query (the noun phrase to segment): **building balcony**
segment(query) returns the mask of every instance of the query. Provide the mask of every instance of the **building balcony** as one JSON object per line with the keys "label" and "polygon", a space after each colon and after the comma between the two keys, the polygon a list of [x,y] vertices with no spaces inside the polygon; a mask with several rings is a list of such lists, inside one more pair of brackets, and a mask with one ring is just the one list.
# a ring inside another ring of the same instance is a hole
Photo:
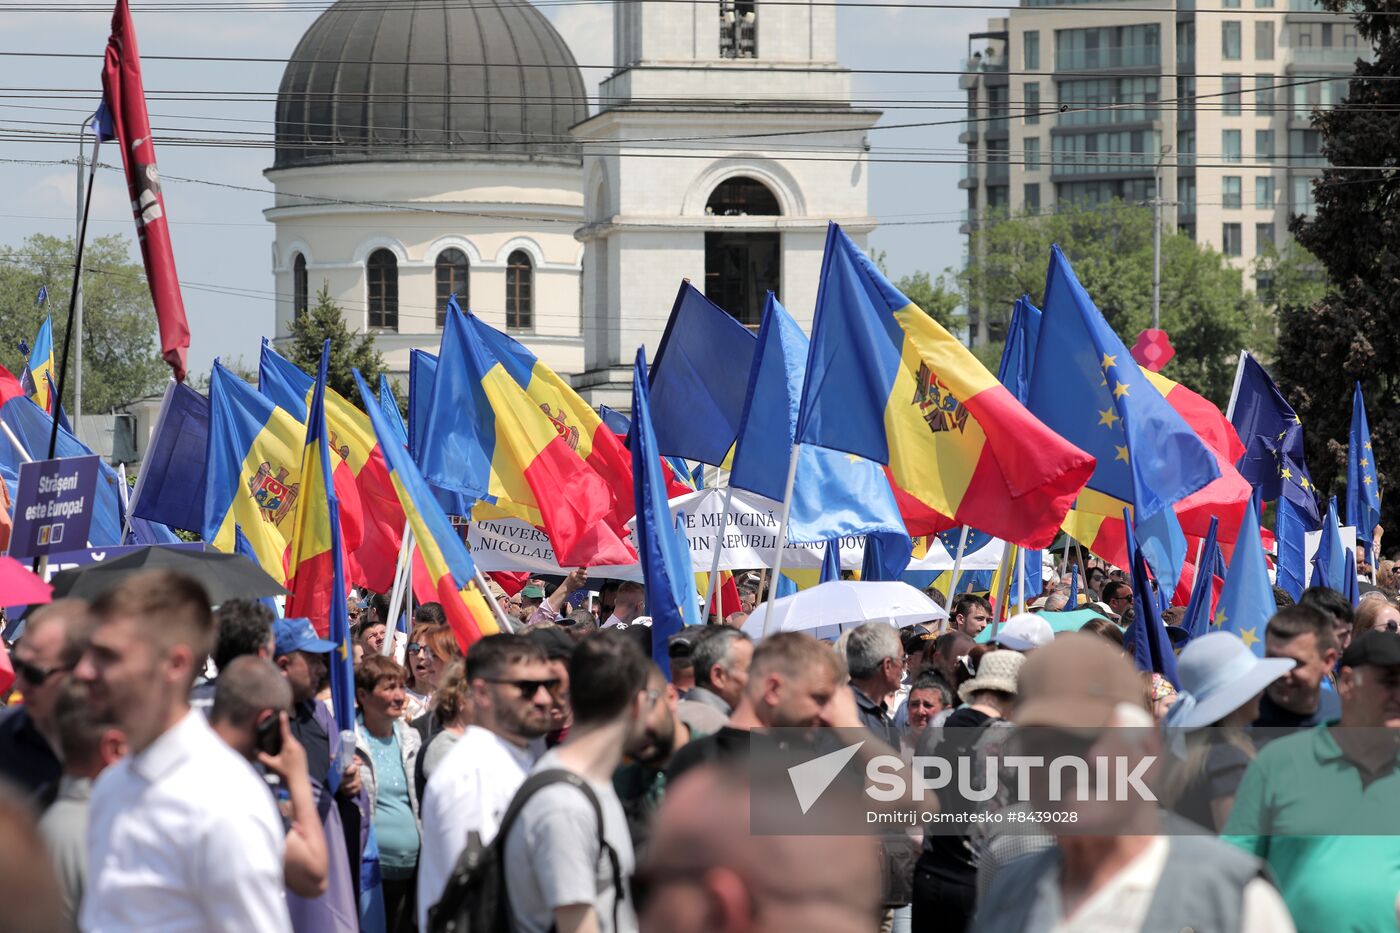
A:
{"label": "building balcony", "polygon": [[1356,47],[1308,48],[1295,48],[1287,50],[1287,67],[1290,73],[1296,73],[1305,68],[1321,68],[1343,70],[1349,73],[1353,70],[1357,59],[1363,57],[1363,50]]}
{"label": "building balcony", "polygon": [[979,136],[979,131],[976,125],[970,125],[963,130],[959,135],[958,142],[964,145],[974,145],[978,142]]}

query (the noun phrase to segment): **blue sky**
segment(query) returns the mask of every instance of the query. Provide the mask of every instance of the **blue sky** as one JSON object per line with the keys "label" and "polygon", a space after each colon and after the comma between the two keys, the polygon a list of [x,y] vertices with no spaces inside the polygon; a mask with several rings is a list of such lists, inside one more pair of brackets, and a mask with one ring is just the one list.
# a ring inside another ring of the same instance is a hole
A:
{"label": "blue sky", "polygon": [[[143,12],[139,0],[133,4],[149,97],[187,97],[149,102],[177,262],[192,330],[190,374],[206,373],[215,355],[255,362],[259,337],[272,331],[271,226],[261,217],[272,195],[175,180],[184,177],[263,189],[269,187],[261,172],[271,164],[272,150],[160,147],[161,127],[189,129],[198,135],[271,135],[275,93],[283,70],[279,64],[156,61],[155,55],[249,56],[285,59],[316,15],[308,12],[194,13]],[[957,212],[964,204],[956,164],[876,165],[870,169],[872,214],[889,224],[873,234],[872,247],[886,252],[889,270],[896,276],[922,269],[936,273],[960,261],[963,240],[957,233]],[[1003,8],[988,6],[985,11],[842,7],[838,14],[841,63],[852,68],[955,70],[966,53],[967,37]],[[99,59],[1,57],[0,127],[57,131],[76,126],[100,99]],[[0,212],[0,246],[13,246],[34,232],[68,236],[74,230],[75,190],[73,166],[0,164],[0,185],[7,194]],[[101,54],[109,32],[110,13],[35,12],[0,13],[0,50]],[[942,106],[887,110],[880,124],[958,119],[964,98],[953,75],[858,75],[853,76],[856,99],[917,100]],[[603,65],[611,62],[611,9],[601,4],[546,9],[582,64]],[[872,132],[873,155],[884,149],[936,149],[920,158],[957,158],[957,125]],[[134,232],[119,173],[99,172],[89,235]],[[55,160],[74,157],[75,143],[9,142],[0,159]],[[197,91],[221,92],[235,98],[261,91],[257,100],[197,100]],[[86,98],[40,96],[57,88],[92,91]],[[584,70],[591,94],[606,71]],[[0,360],[13,360],[14,350],[4,347]],[[116,154],[107,149],[103,161],[115,162]]]}

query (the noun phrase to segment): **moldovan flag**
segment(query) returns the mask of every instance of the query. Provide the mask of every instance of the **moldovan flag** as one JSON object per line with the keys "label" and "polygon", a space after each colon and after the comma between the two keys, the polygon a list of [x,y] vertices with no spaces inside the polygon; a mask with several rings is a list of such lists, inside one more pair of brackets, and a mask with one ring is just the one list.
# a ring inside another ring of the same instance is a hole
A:
{"label": "moldovan flag", "polygon": [[306,425],[305,443],[301,465],[302,484],[297,499],[288,560],[286,618],[310,618],[318,634],[324,637],[331,631],[332,616],[338,606],[340,614],[348,617],[345,594],[344,555],[337,501],[332,474],[334,466],[327,440],[327,421],[325,407],[325,382],[330,341],[326,339],[317,380],[314,384]]}
{"label": "moldovan flag", "polygon": [[[367,416],[329,386],[325,393],[325,412],[329,445],[335,456],[333,471],[340,499],[340,509],[351,580],[376,592],[387,593],[391,589],[404,526],[404,514],[388,478],[388,469]],[[260,357],[259,391],[294,417],[305,423],[316,381],[278,353],[264,340]],[[353,487],[353,492],[346,492],[347,484]]]}
{"label": "moldovan flag", "polygon": [[[633,479],[630,454],[619,438],[605,426],[599,414],[573,390],[569,383],[540,361],[534,353],[506,334],[492,328],[475,315],[467,315],[466,319],[473,335],[490,349],[509,375],[552,424],[560,439],[606,483],[613,497],[612,525],[621,531],[633,514]],[[449,301],[449,308],[457,308],[454,295]]]}
{"label": "moldovan flag", "polygon": [[492,504],[545,530],[562,567],[630,565],[638,558],[613,521],[617,511],[612,487],[560,434],[558,425],[528,396],[504,361],[458,309],[449,306],[426,427],[418,449],[424,475],[431,483]]}
{"label": "moldovan flag", "polygon": [[139,51],[127,0],[117,0],[102,76],[103,102],[97,119],[97,133],[102,140],[116,139],[120,150],[145,269],[159,325],[162,354],[178,381],[184,381],[190,334],[177,276],[143,87]]}
{"label": "moldovan flag", "polygon": [[886,464],[909,535],[916,537],[965,523],[1010,542],[1033,548],[1049,547],[1076,495],[1094,471],[1095,459],[1044,426],[953,336],[895,288],[836,224],[829,225],[796,441],[840,450]]}
{"label": "moldovan flag", "polygon": [[210,416],[202,539],[221,551],[234,553],[236,528],[241,528],[261,567],[282,584],[286,581],[284,560],[294,524],[295,504],[300,490],[304,440],[303,427],[295,418],[215,361],[209,387]]}
{"label": "moldovan flag", "polygon": [[52,395],[49,380],[55,370],[55,365],[51,317],[46,316],[39,328],[30,349],[27,365],[21,375],[21,381],[26,391],[47,412],[52,412]]}
{"label": "moldovan flag", "polygon": [[[376,396],[356,370],[355,378],[376,436],[384,453],[392,485],[411,526],[416,547],[436,598],[441,603],[460,646],[466,651],[471,644],[480,638],[500,631],[486,595],[478,587],[475,565],[465,545],[405,448],[393,441],[393,429],[376,403]],[[420,584],[415,580],[416,592]]]}

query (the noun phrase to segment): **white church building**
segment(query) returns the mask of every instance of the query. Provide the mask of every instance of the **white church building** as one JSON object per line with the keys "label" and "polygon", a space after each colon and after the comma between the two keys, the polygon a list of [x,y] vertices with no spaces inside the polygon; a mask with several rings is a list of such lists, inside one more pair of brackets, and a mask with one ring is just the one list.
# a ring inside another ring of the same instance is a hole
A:
{"label": "white church building", "polygon": [[373,332],[391,372],[406,373],[410,348],[437,350],[447,296],[515,336],[574,383],[589,402],[629,407],[631,361],[641,343],[654,353],[681,279],[688,279],[742,322],[756,327],[768,289],[805,325],[810,325],[827,220],[836,220],[860,242],[870,230],[866,131],[881,114],[850,105],[850,75],[837,63],[835,7],[743,0],[683,3],[618,0],[613,4],[614,62],[596,100],[590,100],[576,58],[547,19],[525,0],[476,0],[469,4],[400,0],[371,5],[340,0],[314,22],[293,53],[278,93],[275,164],[266,173],[277,192],[272,209],[278,335],[327,288],[354,328]]}

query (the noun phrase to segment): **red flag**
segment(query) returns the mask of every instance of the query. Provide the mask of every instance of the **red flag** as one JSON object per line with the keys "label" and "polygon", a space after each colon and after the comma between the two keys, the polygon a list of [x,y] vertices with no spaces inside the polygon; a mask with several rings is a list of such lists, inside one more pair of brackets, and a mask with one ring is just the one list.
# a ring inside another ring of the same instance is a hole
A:
{"label": "red flag", "polygon": [[159,324],[162,354],[178,381],[184,381],[190,334],[178,282],[145,99],[137,41],[127,0],[117,0],[102,76],[104,95],[98,130],[99,138],[116,140],[120,148],[146,274]]}

